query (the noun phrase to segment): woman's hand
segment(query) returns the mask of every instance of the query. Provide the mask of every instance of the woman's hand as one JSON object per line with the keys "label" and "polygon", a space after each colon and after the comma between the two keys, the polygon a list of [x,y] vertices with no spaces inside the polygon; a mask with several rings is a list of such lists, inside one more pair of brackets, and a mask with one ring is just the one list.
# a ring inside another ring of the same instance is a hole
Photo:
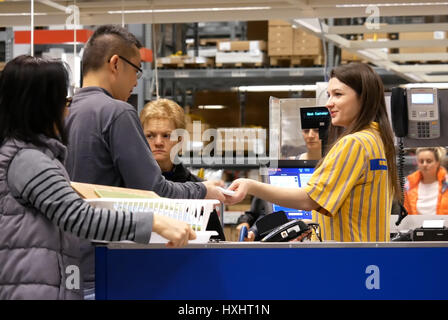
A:
{"label": "woman's hand", "polygon": [[225,203],[230,205],[235,204],[240,202],[245,198],[248,193],[250,189],[250,186],[253,181],[254,180],[246,179],[238,179],[234,181],[233,181],[231,185],[228,187],[228,191],[229,190],[235,191],[235,194],[230,196],[228,195],[223,195],[227,198],[226,199]]}
{"label": "woman's hand", "polygon": [[187,223],[180,221],[167,217],[160,215],[154,214],[153,223],[153,231],[157,233],[168,240],[167,247],[182,247],[188,245],[188,240],[192,240],[196,239],[196,233]]}

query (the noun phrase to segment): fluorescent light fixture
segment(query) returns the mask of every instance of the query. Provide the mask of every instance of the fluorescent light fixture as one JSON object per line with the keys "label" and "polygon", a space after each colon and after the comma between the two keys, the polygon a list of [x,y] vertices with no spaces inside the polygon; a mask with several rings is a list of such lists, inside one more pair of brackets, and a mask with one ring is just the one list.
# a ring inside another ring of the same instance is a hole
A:
{"label": "fluorescent light fixture", "polygon": [[[6,17],[11,16],[29,16],[32,14],[28,13],[0,13],[0,16]],[[48,14],[46,13],[35,13],[32,15],[37,16],[44,16]]]}
{"label": "fluorescent light fixture", "polygon": [[316,85],[267,85],[263,86],[240,86],[233,89],[242,92],[267,92],[286,91],[288,92],[293,91],[315,91],[316,89]]}
{"label": "fluorescent light fixture", "polygon": [[260,10],[269,10],[273,7],[266,6],[262,7],[235,7],[213,8],[192,8],[170,9],[165,9],[143,10],[128,10],[108,11],[109,14],[129,14],[152,13],[159,13],[188,12],[193,12],[228,11],[237,11]]}
{"label": "fluorescent light fixture", "polygon": [[212,110],[210,109],[216,110],[228,108],[226,106],[222,105],[199,105],[198,108],[201,109],[208,109]]}
{"label": "fluorescent light fixture", "polygon": [[343,4],[335,5],[335,7],[340,8],[347,8],[366,7],[371,6],[384,7],[388,7],[409,6],[425,6],[444,5],[448,5],[448,2],[412,2],[410,3],[372,3],[352,4]]}

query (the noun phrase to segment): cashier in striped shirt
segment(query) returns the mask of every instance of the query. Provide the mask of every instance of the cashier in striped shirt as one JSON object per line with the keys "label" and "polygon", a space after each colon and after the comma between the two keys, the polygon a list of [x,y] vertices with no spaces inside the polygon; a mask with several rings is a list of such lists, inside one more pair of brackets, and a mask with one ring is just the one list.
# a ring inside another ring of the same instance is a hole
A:
{"label": "cashier in striped shirt", "polygon": [[331,115],[328,152],[318,164],[307,186],[300,188],[287,188],[265,184],[249,179],[237,179],[228,188],[237,192],[232,196],[227,196],[229,202],[238,203],[248,194],[285,207],[307,210],[313,210],[313,219],[320,224],[322,239],[346,242],[376,242],[389,241],[389,219],[393,199],[402,200],[401,192],[398,184],[393,135],[386,110],[383,85],[379,76],[371,67],[362,63],[352,63],[334,68],[331,72],[327,91],[329,100],[326,105]]}

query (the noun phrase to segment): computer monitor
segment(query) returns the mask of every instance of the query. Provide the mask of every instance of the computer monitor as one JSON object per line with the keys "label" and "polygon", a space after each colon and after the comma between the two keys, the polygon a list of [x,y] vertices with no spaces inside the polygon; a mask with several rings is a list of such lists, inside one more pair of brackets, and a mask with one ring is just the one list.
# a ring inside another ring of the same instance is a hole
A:
{"label": "computer monitor", "polygon": [[[267,168],[268,175],[267,179],[267,183],[275,186],[288,187],[294,187],[298,188],[306,186],[314,171],[317,161],[307,160],[279,160],[276,167],[271,167]],[[283,207],[276,204],[272,204],[272,212],[283,211],[288,215],[288,219],[312,219],[311,211],[307,211]]]}

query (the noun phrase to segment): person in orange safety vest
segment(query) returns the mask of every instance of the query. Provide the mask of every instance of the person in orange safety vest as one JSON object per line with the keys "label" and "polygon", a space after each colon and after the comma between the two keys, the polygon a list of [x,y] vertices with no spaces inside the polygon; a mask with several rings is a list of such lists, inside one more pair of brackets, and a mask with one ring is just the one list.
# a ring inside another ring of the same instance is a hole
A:
{"label": "person in orange safety vest", "polygon": [[446,153],[445,148],[439,147],[416,148],[418,170],[408,176],[406,180],[404,194],[404,205],[409,214],[434,215],[448,215],[448,178],[446,169],[440,164]]}

